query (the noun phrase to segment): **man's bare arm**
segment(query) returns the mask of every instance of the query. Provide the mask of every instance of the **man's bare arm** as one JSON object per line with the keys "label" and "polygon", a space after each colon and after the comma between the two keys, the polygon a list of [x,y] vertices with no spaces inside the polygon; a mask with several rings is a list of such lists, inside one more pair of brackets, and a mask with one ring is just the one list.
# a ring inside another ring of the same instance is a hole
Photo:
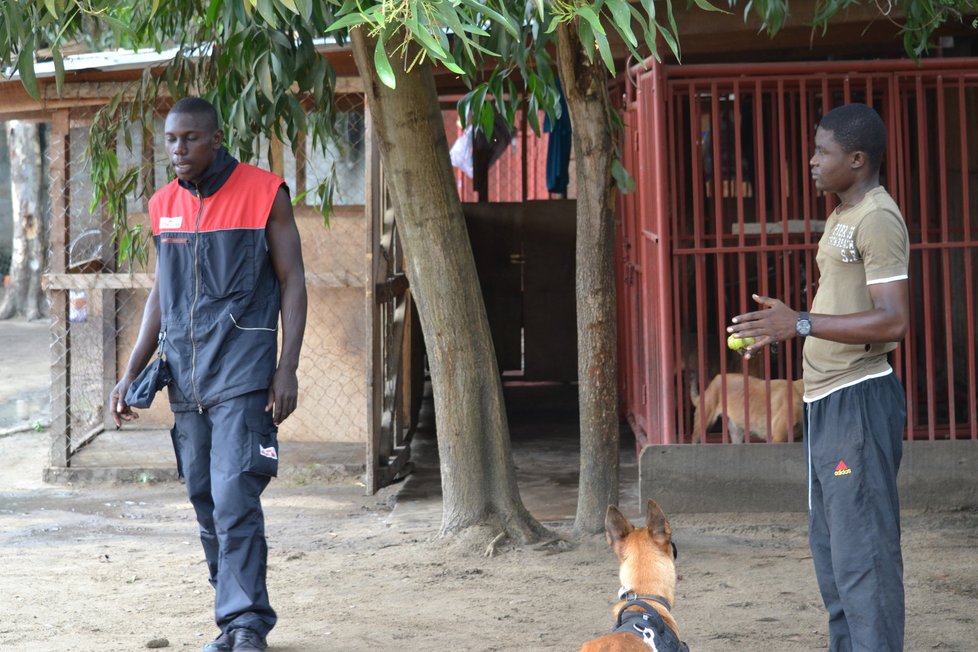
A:
{"label": "man's bare arm", "polygon": [[[909,325],[909,296],[907,279],[868,286],[873,305],[871,310],[844,315],[810,314],[812,329],[809,336],[842,343],[857,344],[868,344],[901,341],[905,335]],[[734,317],[726,332],[742,337],[754,337],[756,342],[742,350],[746,358],[766,345],[796,337],[795,327],[799,313],[778,300],[754,294],[754,299],[762,306],[761,310],[745,313]]]}
{"label": "man's bare arm", "polygon": [[274,422],[278,424],[285,420],[297,407],[298,384],[296,375],[307,316],[307,297],[300,239],[289,195],[285,188],[280,188],[272,207],[266,230],[272,264],[279,281],[281,290],[282,350],[269,393],[266,411],[271,410]]}

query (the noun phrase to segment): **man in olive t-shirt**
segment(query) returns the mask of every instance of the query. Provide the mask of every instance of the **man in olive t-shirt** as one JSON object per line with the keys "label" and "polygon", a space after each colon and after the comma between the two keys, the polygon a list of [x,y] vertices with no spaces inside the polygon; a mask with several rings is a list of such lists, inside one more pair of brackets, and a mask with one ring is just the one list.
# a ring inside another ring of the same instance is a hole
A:
{"label": "man in olive t-shirt", "polygon": [[[869,289],[872,285],[906,280],[908,276],[909,239],[905,223],[896,204],[883,187],[879,186],[867,192],[858,204],[848,209],[833,211],[826,223],[825,232],[819,244],[816,260],[820,273],[819,285],[811,309],[815,314],[848,315],[873,310],[874,306]],[[897,347],[897,342],[844,343],[816,337],[808,337],[804,344],[804,378],[806,403],[818,400],[838,389],[872,378],[893,373],[886,355]]]}
{"label": "man in olive t-shirt", "polygon": [[872,107],[849,103],[822,117],[815,135],[815,152],[810,162],[816,189],[836,194],[841,202],[829,217],[816,254],[821,279],[810,312],[796,312],[777,299],[753,295],[763,309],[734,317],[727,331],[757,340],[743,351],[746,358],[768,344],[794,337],[804,337],[803,374],[807,412],[806,434],[809,482],[809,538],[819,587],[829,615],[829,651],[887,652],[904,649],[904,594],[897,481],[906,417],[905,394],[886,357],[907,332],[909,309],[908,286],[909,237],[900,211],[878,180],[886,139],[885,125]]}

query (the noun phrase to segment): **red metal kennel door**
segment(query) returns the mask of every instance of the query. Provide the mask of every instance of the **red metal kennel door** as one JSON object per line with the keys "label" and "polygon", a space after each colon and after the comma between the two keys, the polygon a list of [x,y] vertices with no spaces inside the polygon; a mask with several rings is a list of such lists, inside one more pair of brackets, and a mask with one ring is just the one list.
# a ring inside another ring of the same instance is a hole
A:
{"label": "red metal kennel door", "polygon": [[[818,280],[814,256],[825,219],[836,200],[816,193],[808,173],[815,125],[822,113],[845,102],[860,101],[876,107],[889,127],[889,143],[881,180],[902,207],[911,237],[911,295],[914,315],[910,333],[892,360],[908,397],[908,437],[975,438],[978,427],[975,376],[975,299],[977,198],[968,190],[978,174],[978,139],[965,118],[978,114],[978,61],[970,59],[926,62],[919,68],[907,61],[659,67],[640,75],[633,103],[638,119],[631,137],[638,145],[628,165],[638,185],[637,201],[622,204],[624,224],[634,222],[630,237],[642,244],[640,293],[644,320],[630,345],[632,352],[643,352],[645,365],[628,382],[643,382],[647,404],[637,404],[633,387],[626,395],[626,410],[648,443],[689,441],[694,430],[704,431],[707,423],[693,423],[691,396],[717,374],[748,374],[767,381],[801,376],[800,346],[793,340],[747,364],[725,348],[725,326],[732,315],[754,308],[751,292],[777,297],[796,308],[809,306]],[[769,391],[766,406],[751,405],[744,394],[743,411],[749,430],[770,431],[773,410]],[[730,441],[725,418],[706,438],[710,441]],[[724,386],[723,413],[729,407]]]}

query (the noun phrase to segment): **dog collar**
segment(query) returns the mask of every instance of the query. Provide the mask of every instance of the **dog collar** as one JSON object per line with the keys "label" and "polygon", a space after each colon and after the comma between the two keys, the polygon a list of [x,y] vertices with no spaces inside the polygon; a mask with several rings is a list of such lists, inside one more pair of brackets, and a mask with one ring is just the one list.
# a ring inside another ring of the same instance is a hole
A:
{"label": "dog collar", "polygon": [[671,611],[671,606],[667,600],[663,597],[658,595],[653,595],[639,594],[623,586],[618,590],[618,599],[630,602],[638,600],[655,602],[666,608],[667,611]]}

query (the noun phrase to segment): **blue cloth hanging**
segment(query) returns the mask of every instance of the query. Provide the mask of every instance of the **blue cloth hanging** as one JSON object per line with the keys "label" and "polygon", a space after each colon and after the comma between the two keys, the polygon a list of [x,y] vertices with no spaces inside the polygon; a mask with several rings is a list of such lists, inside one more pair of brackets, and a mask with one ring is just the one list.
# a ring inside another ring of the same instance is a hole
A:
{"label": "blue cloth hanging", "polygon": [[573,135],[570,116],[565,97],[559,79],[555,78],[559,99],[561,116],[552,122],[549,116],[545,116],[544,131],[549,133],[547,152],[546,171],[546,183],[548,192],[566,196],[569,182],[569,167]]}

